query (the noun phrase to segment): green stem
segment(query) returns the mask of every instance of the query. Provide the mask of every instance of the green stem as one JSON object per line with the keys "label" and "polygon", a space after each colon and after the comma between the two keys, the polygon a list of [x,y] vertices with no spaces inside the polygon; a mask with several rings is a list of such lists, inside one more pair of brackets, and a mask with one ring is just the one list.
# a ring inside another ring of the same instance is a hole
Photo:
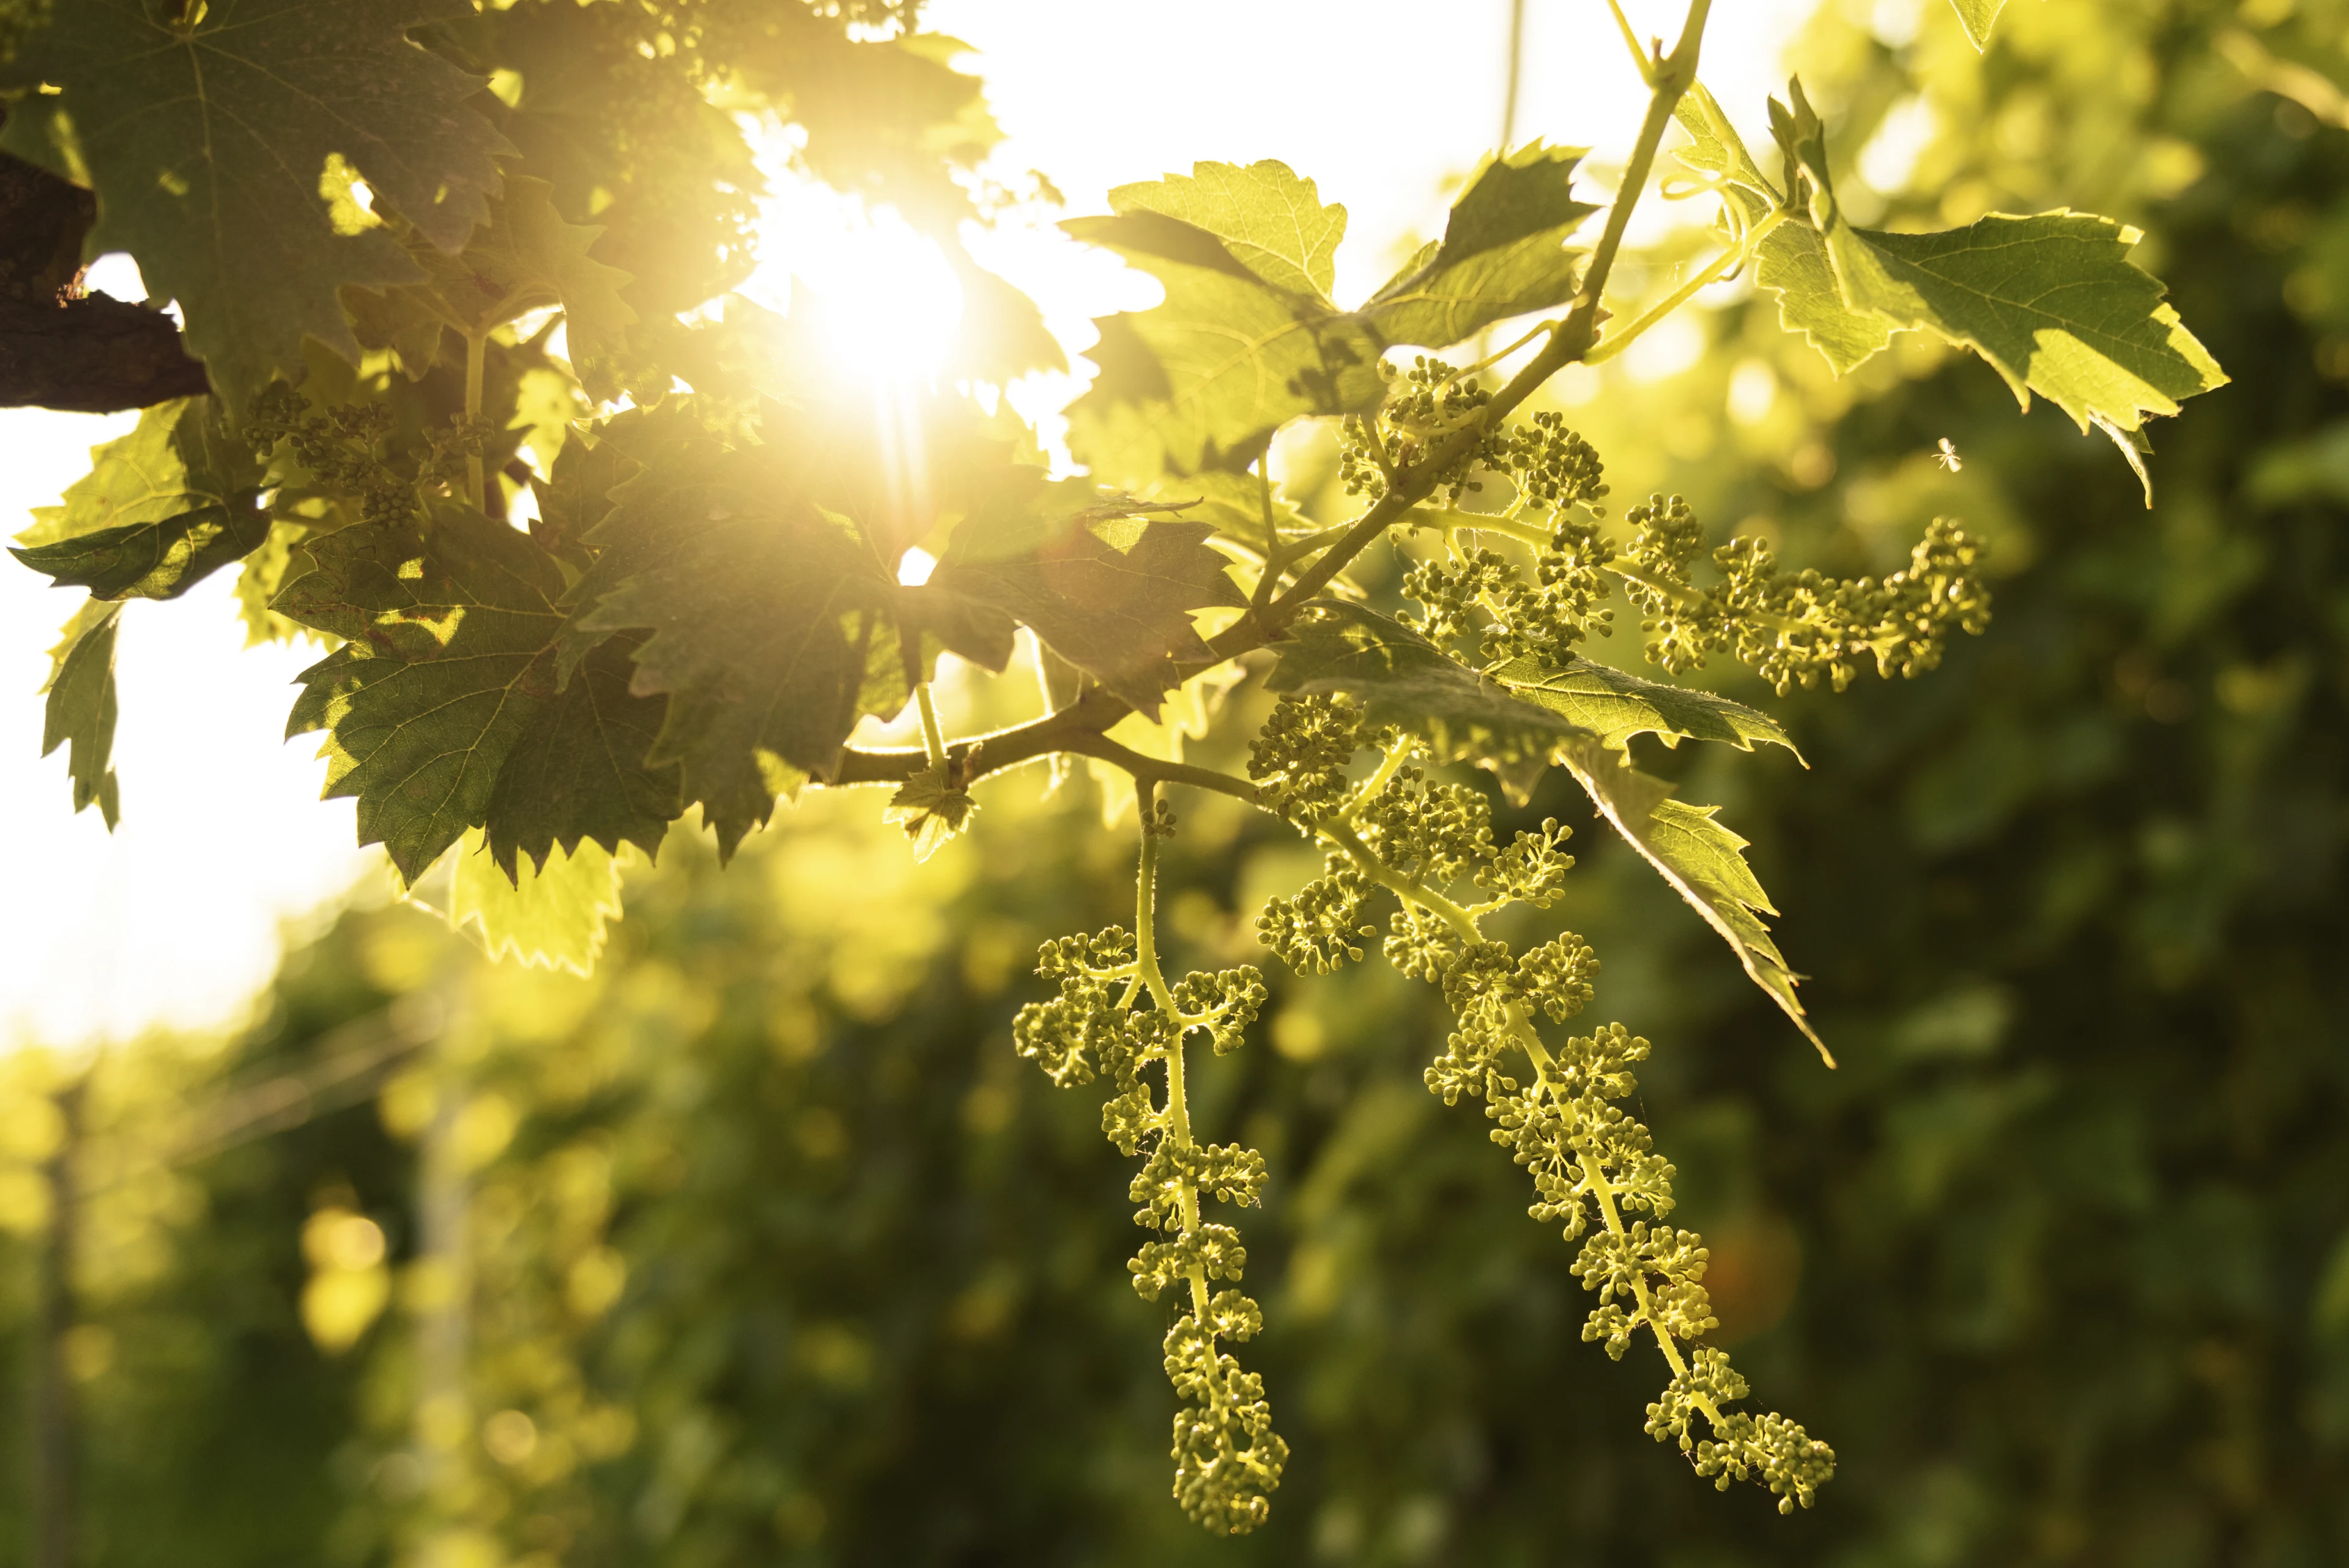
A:
{"label": "green stem", "polygon": [[[1355,556],[1433,490],[1437,478],[1467,458],[1492,425],[1506,417],[1565,365],[1585,358],[1597,340],[1598,312],[1633,209],[1643,192],[1674,108],[1694,78],[1712,0],[1692,0],[1681,37],[1656,74],[1650,105],[1620,186],[1572,309],[1543,350],[1482,408],[1483,419],[1455,432],[1406,473],[1391,480],[1389,493],[1261,615],[1251,612],[1209,645],[1217,661],[1259,645]],[[1385,459],[1373,439],[1372,455]]]}
{"label": "green stem", "polygon": [[1389,748],[1377,769],[1349,799],[1334,819],[1340,825],[1350,825],[1361,808],[1371,801],[1407,763],[1417,745],[1415,738],[1406,733],[1399,737],[1394,744]]}
{"label": "green stem", "polygon": [[928,681],[916,687],[916,691],[925,742],[930,766],[936,768],[944,763],[947,753]]}
{"label": "green stem", "polygon": [[[482,412],[486,335],[470,335],[466,337],[467,350],[464,393],[469,441],[474,422]],[[483,461],[479,450],[468,453],[467,463],[468,497],[476,509],[486,513],[486,490]]]}
{"label": "green stem", "polygon": [[1621,36],[1643,80],[1652,85],[1656,78],[1656,62],[1650,58],[1647,51],[1640,44],[1619,0],[1609,0],[1609,7]]}
{"label": "green stem", "polygon": [[1230,795],[1250,805],[1258,804],[1258,790],[1252,783],[1205,768],[1153,758],[1133,751],[1098,733],[1080,731],[1063,737],[1059,749],[1109,763],[1127,772],[1139,784],[1181,784]]}
{"label": "green stem", "polygon": [[1705,287],[1747,262],[1764,238],[1790,215],[1788,210],[1779,208],[1752,226],[1739,243],[1724,248],[1712,263],[1651,308],[1592,348],[1583,362],[1594,365],[1607,361],[1622,352],[1633,341]]}
{"label": "green stem", "polygon": [[[1166,1137],[1185,1153],[1195,1147],[1187,1108],[1185,1079],[1185,1033],[1156,956],[1154,936],[1154,898],[1159,838],[1154,827],[1155,784],[1137,779],[1136,796],[1141,826],[1140,861],[1137,878],[1136,938],[1138,977],[1146,987],[1155,1006],[1174,1022],[1173,1037],[1165,1049],[1166,1087]],[[1185,1180],[1179,1198],[1179,1212],[1185,1238],[1195,1235],[1200,1222],[1196,1188]],[[1189,1272],[1195,1314],[1201,1326],[1206,1326],[1208,1306],[1207,1282],[1203,1269],[1195,1265]]]}
{"label": "green stem", "polygon": [[1343,850],[1370,879],[1395,893],[1399,898],[1419,907],[1446,922],[1464,941],[1483,940],[1477,919],[1472,912],[1448,898],[1423,886],[1417,878],[1408,877],[1386,866],[1361,840],[1347,824],[1333,821],[1319,825],[1319,832]]}
{"label": "green stem", "polygon": [[[1433,527],[1449,535],[1464,532],[1479,531],[1495,533],[1537,548],[1548,546],[1553,541],[1552,531],[1498,514],[1472,513],[1452,508],[1423,506],[1415,508],[1406,520],[1406,525]],[[1423,524],[1417,521],[1422,517],[1430,520]]]}

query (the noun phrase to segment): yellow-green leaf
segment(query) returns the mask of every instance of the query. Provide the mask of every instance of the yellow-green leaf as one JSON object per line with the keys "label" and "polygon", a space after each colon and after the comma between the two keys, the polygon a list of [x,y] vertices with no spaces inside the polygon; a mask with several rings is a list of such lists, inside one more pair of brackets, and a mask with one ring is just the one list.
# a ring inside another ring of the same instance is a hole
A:
{"label": "yellow-green leaf", "polygon": [[467,834],[458,846],[449,896],[450,925],[477,938],[492,960],[514,959],[525,966],[566,969],[583,977],[590,974],[606,940],[606,925],[622,914],[621,871],[633,857],[626,848],[617,856],[588,839],[567,854],[558,849],[540,867],[522,866],[518,880],[509,881],[477,829]]}
{"label": "yellow-green leaf", "polygon": [[1777,913],[1743,857],[1747,843],[1716,820],[1718,807],[1692,805],[1672,799],[1675,787],[1629,767],[1628,758],[1587,742],[1562,746],[1557,758],[1574,774],[1599,811],[1666,881],[1728,944],[1749,977],[1766,992],[1832,1066],[1835,1060],[1807,1020],[1795,991],[1797,977],[1790,971],[1761,917]]}

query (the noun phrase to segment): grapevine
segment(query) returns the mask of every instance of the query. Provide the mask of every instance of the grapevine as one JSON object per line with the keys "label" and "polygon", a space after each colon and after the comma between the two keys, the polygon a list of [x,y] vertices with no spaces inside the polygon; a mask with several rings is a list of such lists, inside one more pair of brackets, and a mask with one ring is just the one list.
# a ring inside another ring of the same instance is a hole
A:
{"label": "grapevine", "polygon": [[[1323,874],[1256,913],[1260,944],[1305,977],[1382,956],[1442,992],[1454,1023],[1423,1077],[1447,1106],[1475,1100],[1534,1188],[1530,1214],[1580,1245],[1567,1272],[1597,1298],[1581,1333],[1614,1358],[1651,1342],[1670,1375],[1645,1427],[1719,1487],[1754,1480],[1786,1511],[1812,1505],[1836,1458],[1798,1423],[1740,1407],[1751,1390],[1715,1345],[1702,1238],[1672,1225],[1674,1168],[1627,1107],[1651,1045],[1614,1023],[1558,1034],[1598,999],[1599,959],[1573,931],[1513,944],[1495,917],[1553,909],[1569,883],[1571,830],[1553,818],[1501,844],[1477,767],[1518,803],[1557,765],[1829,1062],[1764,916],[1775,913],[1727,825],[1633,765],[1637,737],[1793,746],[1769,714],[1680,680],[1726,656],[1775,692],[1927,672],[1990,616],[1982,544],[1953,518],[1917,518],[1908,563],[1878,577],[1788,568],[1761,537],[1714,538],[1680,494],[1616,507],[1602,456],[1544,396],[1559,371],[1611,358],[1713,283],[1747,270],[1839,374],[1911,330],[1978,353],[2011,387],[2110,437],[2148,487],[2143,425],[2226,379],[2128,254],[2133,231],[2069,210],[1910,234],[1858,228],[1835,196],[1826,126],[1796,82],[1768,107],[1784,172],[1765,175],[1696,77],[1711,0],[1690,0],[1676,43],[1628,41],[1650,97],[1613,196],[1586,202],[1578,152],[1536,143],[1496,151],[1467,181],[1438,239],[1350,309],[1330,297],[1346,213],[1284,164],[1211,165],[1110,192],[1111,212],[1062,224],[1161,284],[1164,304],[1100,321],[1092,386],[1067,410],[1072,478],[987,389],[1064,362],[1035,305],[972,260],[960,229],[1011,203],[985,182],[981,99],[909,5],[233,0],[156,7],[92,1],[0,10],[1,141],[46,223],[8,295],[52,327],[101,324],[138,353],[26,370],[11,400],[146,410],[15,551],[59,586],[87,590],[56,656],[44,748],[68,746],[75,800],[115,817],[113,645],[124,602],[170,599],[230,566],[255,631],[318,640],[288,731],[322,733],[328,783],[411,888],[443,866],[493,867],[522,908],[554,907],[557,876],[605,877],[696,808],[725,858],[802,789],[877,785],[919,859],[982,831],[980,787],[1031,761],[1085,758],[1131,780],[1139,836],[1133,925],[1045,942],[1036,972],[1058,991],[1018,1012],[1013,1047],[1061,1087],[1103,1086],[1102,1131],[1136,1168],[1134,1290],[1167,1308],[1174,1500],[1211,1532],[1258,1527],[1289,1459],[1265,1384],[1237,1355],[1264,1328],[1238,1229],[1208,1210],[1260,1207],[1273,1177],[1264,1155],[1195,1125],[1185,1078],[1195,1036],[1220,1056],[1246,1045],[1268,992],[1254,967],[1169,975],[1154,909],[1174,787],[1220,792],[1284,822],[1323,856]],[[725,107],[793,123],[802,169],[917,220],[962,283],[975,325],[939,385],[903,400],[927,467],[907,483],[903,435],[842,396],[807,319],[741,297],[756,161]],[[1659,299],[1630,300],[1615,277],[1630,220],[1673,136],[1683,195],[1713,201],[1718,249]],[[1229,731],[1238,679],[1276,696],[1239,775],[1127,745],[1110,731],[1181,700]],[[1043,673],[1044,712],[991,733],[953,734],[938,697],[941,659],[1008,679],[1024,648]],[[1308,517],[1275,489],[1274,440],[1306,426],[1334,432],[1347,515]],[[210,133],[216,67],[282,85],[328,57],[367,87],[335,115],[294,89]],[[126,248],[181,316],[88,297],[67,256]],[[1623,607],[1659,680],[1598,663]],[[585,82],[634,118],[582,128],[564,96]],[[919,748],[860,744],[864,723],[918,713]],[[1538,324],[1473,365],[1442,355],[1532,317]],[[1374,570],[1381,540],[1402,558],[1392,592]]]}

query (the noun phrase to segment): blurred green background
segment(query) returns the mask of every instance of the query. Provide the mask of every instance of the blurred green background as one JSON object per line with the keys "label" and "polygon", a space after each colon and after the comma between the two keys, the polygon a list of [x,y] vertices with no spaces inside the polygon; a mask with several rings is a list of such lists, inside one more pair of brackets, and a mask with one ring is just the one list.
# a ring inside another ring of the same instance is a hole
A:
{"label": "blurred green background", "polygon": [[[1448,1023],[1438,998],[1377,964],[1312,983],[1280,974],[1255,1048],[1203,1064],[1194,1116],[1266,1151],[1274,1183],[1247,1237],[1268,1328],[1252,1355],[1297,1454],[1263,1532],[1210,1540],[1166,1501],[1164,1315],[1125,1286],[1127,1175],[1086,1092],[1057,1093],[1009,1046],[1038,940],[1127,916],[1131,850],[1081,774],[1047,799],[1033,771],[993,785],[975,832],[919,869],[870,794],[805,801],[725,872],[686,834],[640,870],[595,980],[488,965],[425,913],[368,898],[292,946],[259,1022],[235,1038],[152,1038],[84,1064],[30,1051],[0,1061],[0,1518],[23,1519],[40,1434],[72,1444],[80,1562],[89,1566],[1174,1563],[2323,1565],[2349,1563],[2349,958],[2340,849],[2349,814],[2349,135],[2342,111],[2349,9],[2328,0],[2014,0],[1986,60],[1899,4],[1830,8],[1795,58],[1846,151],[1869,148],[1892,227],[2072,203],[2142,225],[2140,258],[2235,380],[2158,430],[2153,511],[2106,442],[2013,401],[1985,366],[1903,344],[1844,384],[1759,301],[1710,311],[1683,369],[1568,393],[1622,495],[1678,488],[1715,530],[1769,533],[1797,565],[1884,571],[1937,511],[1992,540],[1996,619],[1920,680],[1775,701],[1810,759],[1656,757],[1744,833],[1839,1071],[1827,1073],[1701,927],[1552,780],[1525,814],[1575,823],[1585,859],[1564,917],[1605,959],[1597,1008],[1657,1041],[1641,1111],[1681,1170],[1686,1222],[1708,1234],[1723,1331],[1764,1401],[1836,1444],[1842,1468],[1815,1511],[1783,1521],[1755,1488],[1716,1496],[1639,1429],[1661,1370],[1579,1344],[1584,1296],[1480,1117],[1429,1097],[1418,1074]],[[1254,962],[1253,906],[1313,868],[1299,840],[1223,799],[1185,796],[1162,909],[1179,961]],[[46,1291],[58,1239],[70,1242],[69,1298]],[[36,1400],[46,1350],[72,1413]]]}

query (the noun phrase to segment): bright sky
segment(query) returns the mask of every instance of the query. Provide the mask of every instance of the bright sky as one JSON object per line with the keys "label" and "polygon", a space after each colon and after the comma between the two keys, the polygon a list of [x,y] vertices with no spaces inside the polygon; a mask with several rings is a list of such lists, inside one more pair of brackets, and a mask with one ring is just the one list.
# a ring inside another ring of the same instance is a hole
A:
{"label": "bright sky", "polygon": [[[0,901],[0,1044],[119,1039],[156,1023],[197,1026],[235,1015],[271,971],[282,921],[315,910],[381,866],[379,852],[357,850],[350,802],[320,803],[315,736],[280,743],[292,679],[313,651],[243,648],[222,574],[179,602],[129,606],[119,642],[121,827],[109,837],[95,810],[74,815],[62,753],[37,759],[47,650],[78,599],[11,562],[0,561],[0,812],[14,829],[9,896]],[[927,25],[970,43],[1008,138],[1003,171],[1044,170],[1078,213],[1103,210],[1106,189],[1206,160],[1284,160],[1350,210],[1350,237],[1338,260],[1340,303],[1364,295],[1441,222],[1448,182],[1468,171],[1500,133],[1509,0],[932,0]],[[1530,0],[1516,137],[1592,146],[1596,161],[1620,161],[1636,124],[1643,95],[1599,0]],[[13,535],[87,469],[87,449],[131,428],[135,415],[88,416],[0,410],[0,535]],[[1705,80],[1751,135],[1805,0],[1740,0],[1717,7],[1707,38]],[[1085,317],[1148,303],[1150,287],[1050,240],[1000,244],[982,257],[1043,297],[1056,327],[1077,330]],[[792,270],[840,290],[861,271],[854,254],[802,239],[777,245],[767,293]],[[1624,0],[1643,33],[1672,34],[1682,6],[1661,0]],[[813,234],[803,200],[777,234]]]}

